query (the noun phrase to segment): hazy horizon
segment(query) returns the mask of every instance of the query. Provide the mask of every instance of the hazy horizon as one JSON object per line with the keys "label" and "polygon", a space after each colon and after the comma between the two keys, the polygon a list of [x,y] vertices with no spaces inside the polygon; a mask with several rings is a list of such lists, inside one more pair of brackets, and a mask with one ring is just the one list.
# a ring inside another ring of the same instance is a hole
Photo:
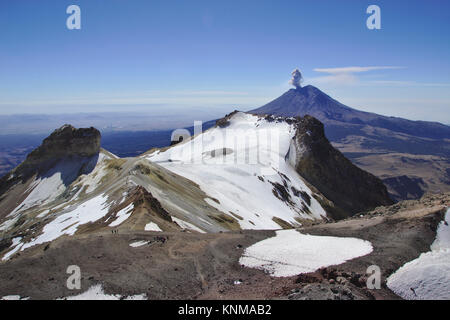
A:
{"label": "hazy horizon", "polygon": [[304,75],[304,84],[313,84],[343,104],[364,111],[410,119],[450,123],[450,44],[448,39],[450,3],[434,0],[435,6],[423,1],[378,1],[381,11],[381,30],[369,30],[366,26],[368,1],[327,2],[289,1],[274,7],[270,1],[221,3],[206,1],[170,4],[166,2],[137,0],[132,3],[112,0],[106,5],[100,2],[80,0],[76,3],[81,9],[81,30],[69,30],[66,26],[67,8],[73,1],[44,0],[37,2],[0,2],[0,97],[0,114],[57,114],[111,112],[163,112],[168,106],[182,113],[216,114],[233,109],[250,110],[271,101],[290,88],[288,82],[292,69],[299,67]]}

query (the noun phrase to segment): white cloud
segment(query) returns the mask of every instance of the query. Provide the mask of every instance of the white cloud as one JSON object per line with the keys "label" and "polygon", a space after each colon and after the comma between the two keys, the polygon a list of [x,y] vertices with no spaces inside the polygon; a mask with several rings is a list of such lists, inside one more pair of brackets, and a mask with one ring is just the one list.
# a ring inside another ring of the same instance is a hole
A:
{"label": "white cloud", "polygon": [[428,83],[412,81],[408,81],[390,80],[374,80],[368,82],[371,84],[385,85],[392,86],[416,86],[435,87],[446,87],[450,86],[450,83]]}
{"label": "white cloud", "polygon": [[337,74],[325,76],[310,78],[308,82],[312,84],[319,85],[353,85],[358,83],[359,81],[358,77],[350,73],[344,73],[340,74]]}
{"label": "white cloud", "polygon": [[318,68],[312,69],[316,72],[329,74],[325,76],[315,77],[308,80],[313,84],[321,85],[325,84],[334,85],[355,85],[361,82],[359,77],[357,74],[373,71],[380,70],[396,69],[400,69],[403,67],[395,66],[367,66],[363,67],[359,66],[353,66],[349,67],[325,68]]}
{"label": "white cloud", "polygon": [[334,74],[332,75],[341,74],[348,74],[365,72],[377,70],[399,69],[401,69],[404,67],[394,66],[368,66],[366,67],[355,66],[351,67],[347,67],[329,68],[315,68],[314,71],[323,73]]}

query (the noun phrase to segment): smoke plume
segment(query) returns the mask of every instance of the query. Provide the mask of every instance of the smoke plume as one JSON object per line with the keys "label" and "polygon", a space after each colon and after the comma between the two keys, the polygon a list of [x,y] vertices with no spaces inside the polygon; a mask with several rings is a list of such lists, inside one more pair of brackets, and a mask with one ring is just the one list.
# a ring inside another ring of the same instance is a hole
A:
{"label": "smoke plume", "polygon": [[291,84],[297,88],[301,88],[301,83],[303,79],[302,75],[299,69],[295,69],[292,73],[292,79],[290,80],[290,84]]}

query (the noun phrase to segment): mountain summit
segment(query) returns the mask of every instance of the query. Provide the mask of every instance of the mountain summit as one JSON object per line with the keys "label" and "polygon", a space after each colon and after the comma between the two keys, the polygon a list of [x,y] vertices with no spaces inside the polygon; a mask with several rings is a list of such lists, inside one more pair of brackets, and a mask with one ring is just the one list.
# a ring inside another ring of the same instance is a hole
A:
{"label": "mountain summit", "polygon": [[278,98],[259,108],[251,111],[251,112],[259,114],[271,114],[285,117],[310,115],[322,121],[339,120],[351,120],[354,112],[356,111],[344,105],[333,99],[314,86],[308,85],[304,87],[297,87],[286,92]]}
{"label": "mountain summit", "polygon": [[381,178],[386,185],[391,196],[394,200],[418,199],[426,192],[440,193],[450,191],[450,142],[450,126],[436,122],[414,121],[396,117],[390,117],[373,113],[356,110],[341,103],[312,85],[308,85],[303,87],[299,86],[286,92],[279,97],[259,108],[249,111],[254,114],[267,114],[288,117],[311,115],[321,121],[324,125],[325,133],[330,142],[355,164],[367,171]]}
{"label": "mountain summit", "polygon": [[20,197],[24,196],[26,188],[19,193],[19,198],[13,197],[12,201],[4,201],[4,193],[12,187],[17,185],[19,189],[26,187],[32,181],[48,180],[48,178],[56,173],[59,175],[58,182],[52,181],[44,188],[46,193],[56,195],[68,185],[74,181],[81,174],[88,173],[93,169],[101,151],[100,144],[101,136],[100,131],[92,127],[77,129],[70,125],[66,124],[55,130],[44,140],[40,146],[32,151],[27,157],[24,162],[0,179],[0,201],[6,209],[6,203],[13,205],[18,201]]}
{"label": "mountain summit", "polygon": [[[338,122],[356,125],[369,125],[390,130],[401,133],[427,138],[431,138],[442,139],[450,137],[450,127],[436,122],[414,121],[396,117],[389,117],[368,112],[360,111],[349,107],[337,101],[316,87],[311,85],[303,87],[298,87],[289,90],[274,100],[259,108],[249,111],[258,114],[271,114],[284,117],[310,115],[316,118],[325,124],[330,123],[335,124]],[[450,154],[450,150],[448,148],[446,152]]]}

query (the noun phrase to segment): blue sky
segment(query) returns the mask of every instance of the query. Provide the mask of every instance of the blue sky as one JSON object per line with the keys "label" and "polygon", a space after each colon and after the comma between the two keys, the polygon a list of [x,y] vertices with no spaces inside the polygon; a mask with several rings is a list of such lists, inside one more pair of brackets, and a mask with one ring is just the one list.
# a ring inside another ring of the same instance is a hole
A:
{"label": "blue sky", "polygon": [[[177,107],[181,112],[189,112],[193,107],[224,111],[236,108],[244,110],[259,106],[277,97],[289,88],[290,73],[296,66],[302,70],[306,84],[313,84],[340,101],[352,107],[383,114],[450,123],[450,1],[366,1],[360,0],[296,1],[232,1],[82,0],[5,0],[0,2],[0,114],[23,113],[64,113],[110,111],[132,111],[164,110],[165,106]],[[81,30],[67,30],[66,25],[66,7],[75,3],[81,7]],[[381,7],[381,30],[367,30],[366,25],[366,9],[371,3]]]}

